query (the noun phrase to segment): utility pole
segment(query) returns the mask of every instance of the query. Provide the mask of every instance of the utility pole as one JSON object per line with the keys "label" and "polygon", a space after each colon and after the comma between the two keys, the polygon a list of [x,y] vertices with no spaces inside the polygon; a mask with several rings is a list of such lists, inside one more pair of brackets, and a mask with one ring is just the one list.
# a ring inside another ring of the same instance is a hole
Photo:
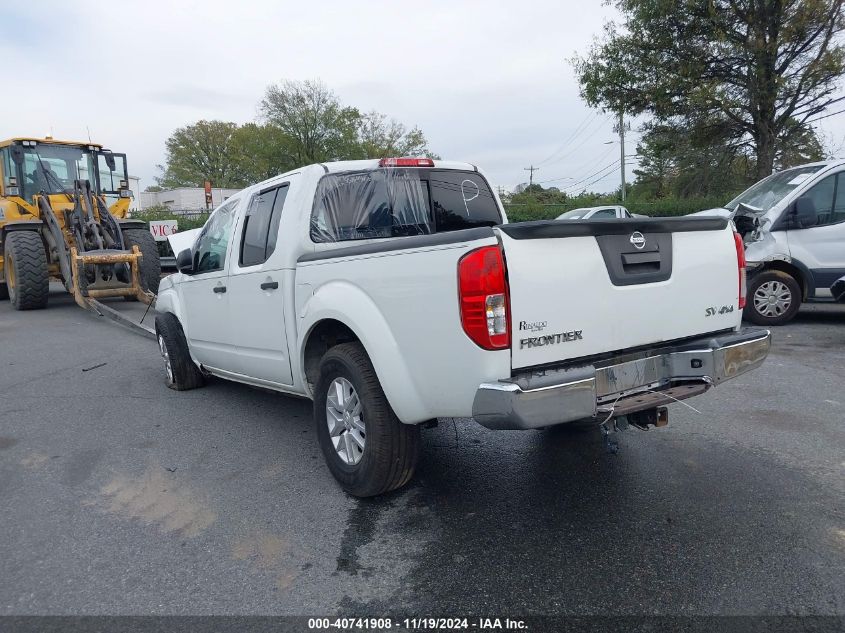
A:
{"label": "utility pole", "polygon": [[618,130],[620,137],[620,164],[621,186],[621,199],[624,204],[626,194],[625,165],[625,133],[626,129],[623,115],[623,111],[619,111]]}
{"label": "utility pole", "polygon": [[530,167],[526,168],[524,168],[525,171],[529,171],[530,173],[530,177],[529,186],[533,186],[533,175],[534,171],[540,170],[532,165]]}

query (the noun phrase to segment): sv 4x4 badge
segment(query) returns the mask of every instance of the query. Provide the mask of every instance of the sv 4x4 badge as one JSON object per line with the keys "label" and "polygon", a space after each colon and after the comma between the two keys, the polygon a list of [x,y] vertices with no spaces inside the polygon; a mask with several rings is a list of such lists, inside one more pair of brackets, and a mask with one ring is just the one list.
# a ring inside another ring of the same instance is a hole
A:
{"label": "sv 4x4 badge", "polygon": [[725,305],[718,308],[714,307],[710,307],[706,308],[705,316],[708,317],[713,316],[717,314],[721,315],[731,313],[734,311],[734,305]]}

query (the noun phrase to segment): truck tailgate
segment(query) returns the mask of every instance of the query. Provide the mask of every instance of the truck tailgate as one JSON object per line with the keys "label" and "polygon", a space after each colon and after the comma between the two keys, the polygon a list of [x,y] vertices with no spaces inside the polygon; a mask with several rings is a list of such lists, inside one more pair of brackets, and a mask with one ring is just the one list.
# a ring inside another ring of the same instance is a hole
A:
{"label": "truck tailgate", "polygon": [[735,244],[727,218],[687,218],[533,222],[499,226],[508,274],[511,315],[512,367],[516,369],[560,362],[734,328],[740,324],[738,268]]}

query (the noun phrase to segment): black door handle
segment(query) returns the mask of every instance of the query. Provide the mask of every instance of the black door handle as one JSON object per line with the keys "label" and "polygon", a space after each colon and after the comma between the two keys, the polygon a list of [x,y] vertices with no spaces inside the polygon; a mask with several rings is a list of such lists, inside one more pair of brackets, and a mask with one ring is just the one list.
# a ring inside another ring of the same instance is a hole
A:
{"label": "black door handle", "polygon": [[225,293],[226,291],[226,287],[221,285],[220,285],[213,287],[213,291],[216,293]]}
{"label": "black door handle", "polygon": [[273,289],[277,289],[279,284],[275,281],[270,281],[268,282],[264,282],[260,284],[260,288],[263,290]]}

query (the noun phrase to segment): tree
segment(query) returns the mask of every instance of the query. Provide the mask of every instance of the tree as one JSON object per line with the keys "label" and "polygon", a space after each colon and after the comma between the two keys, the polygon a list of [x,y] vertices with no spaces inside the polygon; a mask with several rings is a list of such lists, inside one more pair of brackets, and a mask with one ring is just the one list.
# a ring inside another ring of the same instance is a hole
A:
{"label": "tree", "polygon": [[786,123],[777,143],[777,152],[775,158],[775,168],[783,169],[810,162],[819,161],[825,159],[825,151],[820,138],[814,129],[806,124],[800,124],[796,119],[792,119]]}
{"label": "tree", "polygon": [[636,177],[635,187],[648,199],[666,197],[670,192],[670,184],[677,172],[675,167],[676,151],[676,142],[679,137],[674,131],[663,127],[656,129],[652,128],[645,131],[641,141],[637,146],[637,153],[639,157],[639,166],[632,171]]}
{"label": "tree", "polygon": [[583,98],[591,105],[632,114],[650,113],[662,122],[673,122],[686,128],[703,120],[727,125],[734,145],[752,144],[756,179],[771,173],[779,147],[802,135],[812,118],[843,97],[834,97],[845,66],[845,50],[839,37],[845,27],[841,0],[617,0],[617,6],[624,16],[624,30],[609,24],[603,41],[597,42],[586,57],[574,59]]}
{"label": "tree", "polygon": [[642,127],[643,137],[637,148],[640,159],[639,167],[633,171],[637,178],[636,187],[632,194],[637,198],[692,197],[724,196],[743,188],[749,179],[747,158],[739,147],[729,142],[730,127],[717,120],[713,121],[699,121],[697,125],[687,128],[676,122],[652,122]]}
{"label": "tree", "polygon": [[427,139],[421,130],[415,126],[409,131],[405,126],[394,119],[388,119],[386,115],[373,111],[360,115],[358,125],[358,141],[363,158],[379,158],[395,156],[422,156],[434,158],[440,158],[428,148]]}
{"label": "tree", "polygon": [[162,175],[156,179],[159,185],[166,188],[189,186],[194,187],[202,186],[205,180],[209,180],[217,187],[237,187],[241,185],[232,161],[231,146],[232,139],[238,127],[236,123],[213,120],[201,120],[191,125],[176,129],[166,142],[166,165],[162,168]]}
{"label": "tree", "polygon": [[242,188],[303,165],[332,160],[356,159],[406,155],[439,158],[429,150],[425,134],[417,127],[409,129],[397,121],[377,112],[370,112],[362,116],[356,108],[343,106],[335,94],[318,81],[286,82],[268,87],[264,98],[259,105],[262,122],[241,124],[221,121],[203,121],[175,130],[166,142],[166,166],[158,166],[163,174],[157,179],[159,187],[201,186],[206,179],[220,187]]}
{"label": "tree", "polygon": [[259,107],[264,122],[277,127],[291,139],[291,151],[298,165],[355,157],[357,153],[357,132],[360,115],[356,108],[342,106],[337,96],[323,84],[315,79],[302,82],[286,81],[268,87]]}
{"label": "tree", "polygon": [[247,123],[237,128],[233,134],[230,144],[231,160],[236,180],[241,187],[259,182],[293,169],[298,166],[294,153],[292,140],[278,126],[265,124]]}
{"label": "tree", "polygon": [[[751,184],[756,178],[756,164],[747,144],[732,143],[732,126],[726,121],[700,122],[691,128],[677,123],[652,121],[641,128],[643,136],[636,149],[640,158],[638,168],[633,171],[637,178],[632,195],[637,198],[646,199],[669,197],[705,197],[716,196],[729,197]],[[781,169],[823,159],[824,153],[820,140],[812,129],[794,122],[782,136],[790,140],[778,140],[774,167]]]}

